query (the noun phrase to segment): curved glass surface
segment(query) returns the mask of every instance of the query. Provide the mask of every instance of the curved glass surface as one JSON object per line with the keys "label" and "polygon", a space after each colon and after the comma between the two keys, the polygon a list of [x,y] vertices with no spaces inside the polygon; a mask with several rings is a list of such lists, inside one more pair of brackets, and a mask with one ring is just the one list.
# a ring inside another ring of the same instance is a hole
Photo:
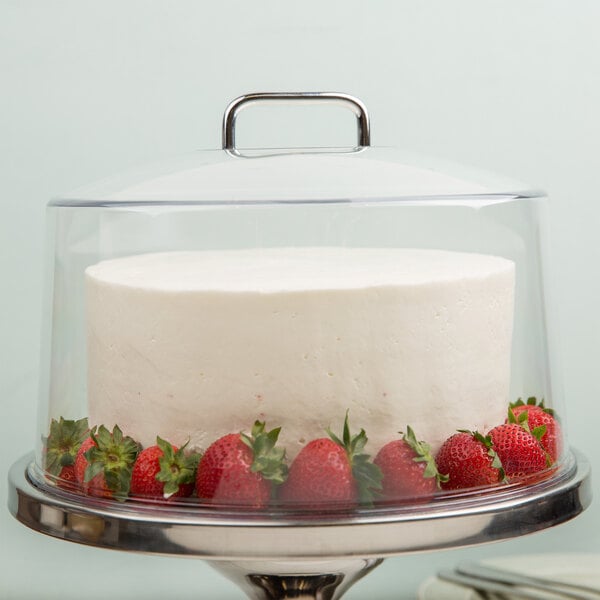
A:
{"label": "curved glass surface", "polygon": [[[36,466],[51,485],[122,502],[153,502],[267,511],[358,510],[367,507],[396,507],[418,511],[430,502],[458,502],[482,490],[527,485],[555,476],[569,450],[563,432],[564,408],[544,280],[544,195],[519,186],[434,169],[429,162],[400,163],[396,150],[367,148],[361,151],[282,153],[254,158],[218,151],[104,183],[49,203],[47,289]],[[511,403],[524,402],[511,410],[514,423],[505,424]]]}

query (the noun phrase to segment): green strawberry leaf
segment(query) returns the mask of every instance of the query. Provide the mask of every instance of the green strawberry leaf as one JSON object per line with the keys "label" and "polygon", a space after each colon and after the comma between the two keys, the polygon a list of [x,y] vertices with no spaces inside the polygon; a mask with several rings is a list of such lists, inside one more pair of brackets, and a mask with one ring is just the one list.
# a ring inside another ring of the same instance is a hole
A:
{"label": "green strawberry leaf", "polygon": [[195,452],[185,455],[185,449],[189,441],[175,452],[173,445],[157,436],[157,445],[163,452],[162,456],[158,459],[160,470],[155,476],[156,480],[163,483],[163,496],[167,499],[179,491],[181,485],[190,484],[195,481],[197,468],[201,455]]}
{"label": "green strawberry leaf", "polygon": [[499,473],[499,480],[505,483],[508,481],[505,470],[502,463],[500,458],[494,449],[490,447],[487,453],[492,460],[491,467],[498,469]]}
{"label": "green strawberry leaf", "polygon": [[333,432],[330,428],[326,428],[326,431],[330,438],[338,445],[342,447],[346,447],[344,441],[337,436]]}
{"label": "green strawberry leaf", "polygon": [[352,470],[353,476],[357,484],[359,500],[363,503],[369,504],[373,502],[378,493],[382,488],[382,474],[381,469],[370,460],[370,456],[365,454],[362,454],[353,456],[352,463]]}
{"label": "green strawberry leaf", "polygon": [[371,504],[382,488],[382,474],[381,469],[370,460],[370,455],[363,453],[368,440],[364,429],[361,429],[359,433],[353,436],[351,434],[349,424],[349,411],[346,411],[343,429],[342,441],[328,427],[326,430],[331,439],[337,444],[345,449],[352,469],[352,473],[357,486],[359,501],[366,504]]}
{"label": "green strawberry leaf", "polygon": [[508,423],[512,424],[516,424],[520,425],[523,429],[529,433],[532,433],[529,425],[529,420],[528,412],[525,410],[520,413],[521,414],[516,415],[512,409],[512,405],[508,410]]}
{"label": "green strawberry leaf", "polygon": [[89,427],[87,418],[76,420],[67,420],[62,417],[58,421],[52,419],[48,437],[43,439],[45,451],[45,469],[52,475],[56,476],[60,475],[62,468],[74,464],[77,453],[81,445],[87,436]]}
{"label": "green strawberry leaf", "polygon": [[538,441],[541,441],[541,438],[545,435],[547,430],[547,426],[544,424],[534,428],[531,432]]}
{"label": "green strawberry leaf", "polygon": [[[89,462],[85,470],[84,475],[84,482],[88,483],[95,477],[103,472],[103,465],[99,462]],[[89,450],[84,454],[88,455]]]}
{"label": "green strawberry leaf", "polygon": [[241,439],[253,452],[253,462],[251,466],[251,471],[259,473],[266,479],[277,485],[284,483],[287,478],[288,468],[285,462],[285,450],[276,446],[281,429],[282,428],[278,427],[270,431],[266,431],[264,422],[256,421],[251,432],[251,437],[243,433],[240,434]]}
{"label": "green strawberry leaf", "polygon": [[133,465],[140,450],[140,445],[129,436],[125,436],[116,424],[111,432],[102,424],[97,430],[95,428],[90,431],[90,436],[95,444],[85,452],[85,457],[89,464],[85,472],[84,479],[87,483],[95,476],[102,473],[107,487],[111,492],[114,498],[118,500],[124,500],[128,496]]}
{"label": "green strawberry leaf", "polygon": [[441,483],[445,483],[449,480],[449,476],[439,472],[434,458],[431,452],[430,446],[426,442],[418,440],[414,431],[411,427],[407,425],[407,431],[403,435],[403,439],[408,446],[414,451],[416,456],[413,460],[416,462],[424,462],[426,465],[423,474],[423,478],[435,478],[438,489]]}
{"label": "green strawberry leaf", "polygon": [[555,412],[553,409],[546,407],[544,399],[542,399],[538,402],[537,398],[534,396],[528,397],[526,403],[520,398],[515,402],[510,404],[510,407],[513,408],[521,406],[536,406],[542,409],[546,413],[552,416],[555,416]]}
{"label": "green strawberry leaf", "polygon": [[[461,432],[471,434],[475,440],[481,443],[486,447],[488,456],[492,459],[491,466],[499,471],[499,480],[502,482],[507,482],[506,473],[500,458],[493,447],[493,442],[491,436],[487,435],[484,435],[477,431],[462,430]],[[513,413],[509,408],[509,414]]]}

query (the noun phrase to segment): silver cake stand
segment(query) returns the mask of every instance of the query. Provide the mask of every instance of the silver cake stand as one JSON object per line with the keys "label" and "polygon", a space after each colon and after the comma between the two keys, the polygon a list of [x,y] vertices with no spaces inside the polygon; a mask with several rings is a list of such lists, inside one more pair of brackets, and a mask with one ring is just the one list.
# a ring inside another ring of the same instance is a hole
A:
{"label": "silver cake stand", "polygon": [[426,505],[382,507],[345,513],[337,512],[314,514],[287,511],[255,512],[199,507],[152,505],[136,502],[120,502],[85,497],[59,489],[44,482],[36,471],[32,456],[26,456],[14,464],[9,473],[9,509],[16,518],[30,528],[57,538],[98,547],[126,551],[197,557],[203,559],[236,583],[254,600],[297,599],[334,600],[340,598],[351,585],[390,556],[428,550],[453,548],[506,539],[531,533],[568,521],[587,508],[591,501],[590,466],[578,452],[571,453],[552,477],[533,485],[507,487],[483,493],[440,498]]}

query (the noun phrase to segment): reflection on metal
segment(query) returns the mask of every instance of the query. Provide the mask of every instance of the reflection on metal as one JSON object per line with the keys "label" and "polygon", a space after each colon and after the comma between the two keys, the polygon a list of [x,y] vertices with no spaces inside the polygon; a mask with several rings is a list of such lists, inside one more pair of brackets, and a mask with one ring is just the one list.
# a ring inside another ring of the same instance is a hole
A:
{"label": "reflection on metal", "polygon": [[275,576],[250,574],[247,578],[250,584],[257,590],[253,597],[257,600],[276,600],[283,597],[306,598],[317,598],[324,600],[331,600],[336,589],[344,578],[342,574],[329,574],[298,576]]}
{"label": "reflection on metal", "polygon": [[382,558],[408,552],[458,547],[506,539],[538,531],[568,521],[583,511],[591,502],[590,466],[580,454],[570,454],[552,478],[526,486],[507,486],[484,492],[456,495],[444,494],[426,506],[384,506],[344,513],[332,512],[318,515],[285,511],[265,511],[217,510],[199,505],[156,505],[91,498],[62,490],[45,482],[28,455],[13,465],[9,474],[9,509],[17,519],[32,529],[58,538],[99,547],[138,552],[201,557],[236,582],[255,600],[268,600],[272,598],[307,598],[335,600],[355,581],[380,563]]}
{"label": "reflection on metal", "polygon": [[80,536],[84,542],[94,545],[100,541],[106,533],[105,521],[100,517],[91,515],[72,513],[67,516],[67,529]]}
{"label": "reflection on metal", "polygon": [[314,562],[298,561],[261,563],[254,561],[237,561],[233,562],[217,561],[209,563],[214,568],[240,587],[252,600],[278,600],[286,598],[324,600],[338,600],[355,583],[384,561],[381,559],[354,559]]}
{"label": "reflection on metal", "polygon": [[572,455],[552,478],[535,484],[446,499],[441,498],[425,506],[387,506],[358,510],[348,513],[333,512],[329,513],[255,512],[239,510],[222,511],[197,505],[183,506],[153,505],[86,497],[51,486],[40,479],[31,457],[25,457],[13,465],[9,475],[9,508],[16,518],[33,529],[68,540],[124,550],[205,557],[214,560],[235,560],[244,558],[309,560],[343,557],[351,551],[353,556],[380,557],[409,552],[463,546],[504,539],[538,531],[567,521],[585,509],[591,501],[588,463],[579,455]]}
{"label": "reflection on metal", "polygon": [[284,103],[293,102],[323,104],[335,104],[349,109],[355,114],[358,132],[357,146],[362,147],[370,146],[370,127],[368,114],[365,106],[360,100],[350,95],[336,92],[265,92],[247,94],[239,97],[232,101],[225,110],[223,119],[222,148],[236,154],[235,129],[237,116],[241,110],[249,106],[261,103]]}

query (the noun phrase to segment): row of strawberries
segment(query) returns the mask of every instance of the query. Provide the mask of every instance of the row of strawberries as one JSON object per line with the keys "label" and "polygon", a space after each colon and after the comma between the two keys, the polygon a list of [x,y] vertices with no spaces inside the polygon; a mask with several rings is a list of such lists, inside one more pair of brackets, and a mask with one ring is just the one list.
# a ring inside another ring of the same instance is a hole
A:
{"label": "row of strawberries", "polygon": [[144,449],[116,425],[111,432],[104,426],[89,428],[87,420],[52,420],[49,436],[45,441],[45,468],[61,486],[78,490],[90,495],[122,500],[131,497],[165,500],[193,496],[206,503],[260,507],[280,505],[306,508],[324,506],[349,508],[358,504],[370,504],[374,501],[428,502],[439,490],[474,488],[524,480],[536,474],[547,473],[562,451],[560,426],[550,410],[530,398],[510,405],[508,420],[486,433],[460,431],[448,438],[434,458],[427,443],[418,440],[410,426],[401,437],[386,444],[372,460],[364,451],[367,439],[364,429],[352,436],[346,416],[341,439],[328,429],[328,436],[311,441],[302,449],[289,468],[285,461],[285,450],[277,445],[280,427],[267,432],[264,423],[256,421],[250,434],[232,433],[215,440],[202,455],[179,448],[158,437],[156,445]]}

